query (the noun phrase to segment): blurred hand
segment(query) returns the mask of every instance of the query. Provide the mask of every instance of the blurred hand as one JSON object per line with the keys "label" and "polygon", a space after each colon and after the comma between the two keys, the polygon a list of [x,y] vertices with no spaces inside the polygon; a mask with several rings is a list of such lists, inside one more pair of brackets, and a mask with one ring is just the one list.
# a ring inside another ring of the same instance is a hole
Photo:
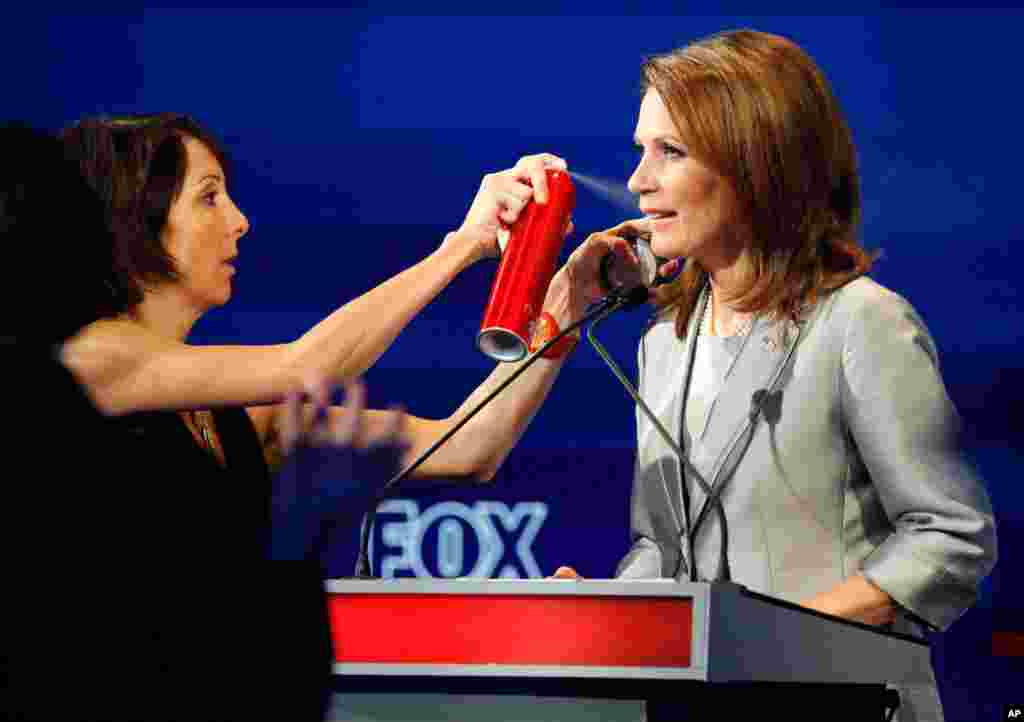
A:
{"label": "blurred hand", "polygon": [[298,394],[287,398],[279,425],[283,454],[288,455],[298,446],[353,446],[359,449],[402,444],[404,413],[396,409],[377,413],[383,416],[383,423],[369,424],[365,412],[365,386],[356,379],[345,386],[345,400],[337,413],[329,414],[332,389],[324,383],[307,384],[307,404]]}
{"label": "blurred hand", "polygon": [[309,392],[312,403],[304,404],[298,395],[292,395],[286,401],[280,427],[283,447],[287,456],[280,471],[273,479],[271,507],[271,539],[270,558],[275,559],[317,559],[328,528],[350,522],[354,528],[383,485],[397,473],[405,445],[401,440],[404,415],[398,411],[389,412],[383,422],[368,432],[364,417],[365,390],[361,383],[353,382],[345,386],[345,402],[339,410],[329,414],[330,388],[323,384],[312,385]]}
{"label": "blurred hand", "polygon": [[[563,159],[551,154],[543,153],[521,157],[513,168],[484,176],[479,190],[460,228],[447,236],[442,246],[463,248],[470,254],[470,262],[499,255],[498,234],[503,225],[513,224],[529,201],[535,200],[539,203],[546,203],[549,196],[545,171],[549,168],[567,170],[567,164]],[[571,223],[565,234],[571,232]]]}

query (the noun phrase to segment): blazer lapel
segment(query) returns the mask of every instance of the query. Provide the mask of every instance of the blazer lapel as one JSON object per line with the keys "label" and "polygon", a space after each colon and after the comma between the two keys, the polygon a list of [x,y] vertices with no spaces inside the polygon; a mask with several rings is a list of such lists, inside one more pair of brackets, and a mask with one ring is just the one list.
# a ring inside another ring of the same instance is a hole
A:
{"label": "blazer lapel", "polygon": [[[689,444],[685,443],[684,417],[685,399],[693,369],[694,354],[696,349],[695,343],[700,323],[701,310],[705,299],[702,295],[690,316],[686,334],[682,344],[681,356],[675,361],[681,365],[678,392],[675,396],[676,402],[671,405],[669,418],[666,425],[686,454],[692,458],[693,454],[690,448],[696,444],[696,440],[691,440]],[[672,478],[674,482],[667,485],[675,499],[685,533],[689,533],[689,528],[691,521],[689,514],[694,507],[690,500],[690,491],[684,481],[687,477],[683,470],[681,461],[673,456],[672,462],[675,474],[666,478],[666,482]]]}
{"label": "blazer lapel", "polygon": [[754,395],[759,390],[765,390],[778,371],[779,366],[787,356],[785,347],[776,341],[780,333],[780,322],[773,323],[760,320],[752,329],[728,376],[718,394],[707,421],[704,441],[708,454],[715,458],[715,468],[720,465],[722,456],[733,438],[737,437],[750,422],[750,413],[756,407]]}
{"label": "blazer lapel", "polygon": [[[729,478],[730,473],[721,473],[728,460],[733,467],[743,455],[730,460],[733,451],[752,425],[752,412],[758,408],[758,401],[789,357],[789,344],[793,342],[792,333],[783,340],[783,327],[790,325],[788,321],[770,321],[761,318],[754,325],[727,378],[708,412],[704,434],[698,446],[699,467],[707,472],[705,480],[712,489]],[[695,508],[703,510],[707,496],[698,488],[690,488]]]}

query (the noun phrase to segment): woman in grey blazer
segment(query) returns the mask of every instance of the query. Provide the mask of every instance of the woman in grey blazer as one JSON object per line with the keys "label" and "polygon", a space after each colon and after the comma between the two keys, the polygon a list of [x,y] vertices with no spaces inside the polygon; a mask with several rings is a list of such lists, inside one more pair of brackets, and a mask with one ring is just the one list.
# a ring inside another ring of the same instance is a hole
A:
{"label": "woman in grey blazer", "polygon": [[[959,450],[956,413],[939,374],[935,345],[918,315],[904,299],[863,276],[874,259],[856,241],[860,204],[856,156],[850,131],[821,71],[799,47],[782,37],[750,31],[723,33],[644,63],[644,94],[634,137],[642,155],[630,182],[646,218],[591,237],[569,260],[580,283],[595,248],[622,244],[621,236],[643,233],[658,257],[687,259],[680,277],[657,292],[658,315],[639,344],[640,395],[688,457],[688,469],[644,413],[637,413],[638,445],[632,507],[632,545],[617,569],[621,578],[731,579],[754,590],[834,615],[912,633],[947,628],[975,601],[979,584],[995,564],[995,529],[987,494]],[[935,684],[901,691],[900,720],[943,719]],[[722,518],[702,490],[698,474],[720,499],[728,526],[724,545]],[[576,574],[564,566],[555,576]]]}

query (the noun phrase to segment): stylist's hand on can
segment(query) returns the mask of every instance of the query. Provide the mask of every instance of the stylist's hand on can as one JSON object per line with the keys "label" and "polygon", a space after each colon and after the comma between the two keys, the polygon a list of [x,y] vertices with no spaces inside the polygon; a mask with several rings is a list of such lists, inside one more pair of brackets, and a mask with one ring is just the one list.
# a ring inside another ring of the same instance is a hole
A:
{"label": "stylist's hand on can", "polygon": [[[521,157],[511,169],[484,175],[479,189],[461,226],[446,237],[441,249],[450,249],[465,257],[467,265],[486,257],[499,256],[498,234],[504,227],[514,223],[531,200],[543,204],[548,202],[549,194],[546,171],[550,169],[567,170],[567,163],[563,158],[547,153]],[[565,233],[571,232],[571,222]]]}

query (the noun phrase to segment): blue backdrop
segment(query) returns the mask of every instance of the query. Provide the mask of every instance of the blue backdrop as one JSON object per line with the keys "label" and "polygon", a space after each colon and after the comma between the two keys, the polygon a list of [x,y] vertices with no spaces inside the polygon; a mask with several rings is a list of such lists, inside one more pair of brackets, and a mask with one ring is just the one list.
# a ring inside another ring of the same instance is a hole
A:
{"label": "blue backdrop", "polygon": [[[514,8],[515,17],[478,16],[479,8],[443,13],[406,7],[326,9],[209,9],[154,7],[72,14],[6,9],[0,54],[6,77],[2,113],[54,130],[88,114],[174,110],[192,113],[224,139],[235,161],[232,193],[253,226],[243,242],[234,300],[199,323],[195,342],[275,342],[293,339],[325,314],[427,254],[461,221],[483,173],[510,167],[521,154],[549,151],[565,157],[576,171],[625,181],[635,160],[631,139],[637,104],[640,59],[717,30],[745,26],[789,35],[820,61],[848,114],[862,158],[865,244],[884,251],[874,277],[911,299],[936,337],[949,390],[966,421],[973,454],[1000,517],[1001,560],[978,605],[936,642],[936,658],[949,720],[1000,720],[1004,704],[1023,702],[1024,657],[993,655],[992,632],[1023,630],[1019,556],[1024,546],[1024,496],[1020,485],[1022,426],[1014,420],[1024,401],[1021,286],[1020,116],[1018,49],[1024,18],[1020,10],[879,9],[854,16],[745,16],[711,4],[696,14],[675,14],[686,8],[645,3],[644,13],[603,5],[606,15],[584,15],[568,2]],[[374,542],[374,569],[388,575],[542,575],[567,562],[591,578],[608,576],[626,546],[633,435],[633,405],[590,348],[573,355],[543,410],[490,487],[407,494],[383,508]],[[462,274],[408,329],[366,377],[373,405],[401,403],[419,416],[447,416],[492,368],[473,343],[496,264],[484,262]],[[622,211],[580,188],[575,219],[578,231],[564,255],[587,233],[622,220]],[[643,314],[611,319],[601,333],[613,354],[631,372]],[[332,572],[348,575],[355,553],[355,535],[341,535],[333,549]]]}

